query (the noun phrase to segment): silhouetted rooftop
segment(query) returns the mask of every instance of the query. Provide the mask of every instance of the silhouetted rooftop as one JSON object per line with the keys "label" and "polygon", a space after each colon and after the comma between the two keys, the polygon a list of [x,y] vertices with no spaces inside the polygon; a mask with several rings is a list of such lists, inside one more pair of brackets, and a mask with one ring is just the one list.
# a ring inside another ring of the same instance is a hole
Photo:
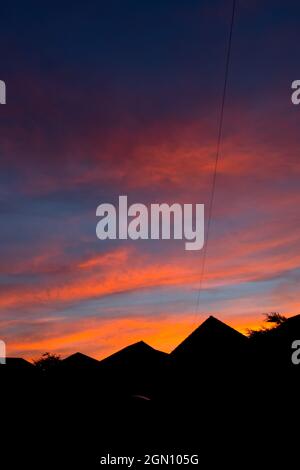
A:
{"label": "silhouetted rooftop", "polygon": [[11,368],[29,368],[34,367],[33,364],[26,360],[22,358],[14,357],[7,357],[6,360],[6,365],[4,366],[8,367],[7,366]]}
{"label": "silhouetted rooftop", "polygon": [[99,361],[91,357],[86,355],[79,352],[77,352],[69,356],[62,361],[63,365],[64,365],[72,367],[93,367],[99,365]]}
{"label": "silhouetted rooftop", "polygon": [[210,316],[198,327],[181,343],[172,351],[171,355],[176,357],[182,354],[197,355],[197,353],[203,353],[207,350],[211,349],[213,350],[222,348],[224,346],[232,348],[242,346],[247,344],[248,338],[223,322],[212,316]]}

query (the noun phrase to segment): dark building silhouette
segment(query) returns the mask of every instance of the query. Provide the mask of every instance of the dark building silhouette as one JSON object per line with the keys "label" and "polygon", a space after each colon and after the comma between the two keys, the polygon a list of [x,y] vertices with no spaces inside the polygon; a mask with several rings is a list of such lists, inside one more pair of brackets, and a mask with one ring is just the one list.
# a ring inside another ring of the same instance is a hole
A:
{"label": "dark building silhouette", "polygon": [[79,353],[72,354],[50,369],[41,369],[20,358],[8,358],[7,365],[0,365],[2,400],[9,417],[5,422],[5,444],[2,448],[8,452],[11,466],[26,462],[32,466],[46,459],[54,465],[81,465],[85,468],[98,468],[98,457],[108,453],[119,455],[141,455],[145,453],[199,453],[203,468],[212,468],[216,465],[240,465],[240,455],[252,465],[269,467],[284,457],[286,468],[288,460],[294,458],[293,423],[297,424],[297,413],[299,400],[300,368],[291,362],[292,341],[300,338],[300,315],[288,319],[277,327],[248,338],[214,317],[210,317],[206,320],[169,354],[156,350],[142,341],[129,346],[101,361]]}

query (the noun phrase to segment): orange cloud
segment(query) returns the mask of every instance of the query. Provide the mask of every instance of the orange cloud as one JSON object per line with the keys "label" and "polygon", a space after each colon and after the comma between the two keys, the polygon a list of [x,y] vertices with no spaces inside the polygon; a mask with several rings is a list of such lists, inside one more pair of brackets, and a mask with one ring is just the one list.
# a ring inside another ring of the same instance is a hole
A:
{"label": "orange cloud", "polygon": [[[6,308],[20,305],[57,302],[76,302],[87,299],[91,299],[122,292],[160,286],[174,285],[183,284],[197,278],[190,271],[188,266],[179,266],[175,263],[163,263],[147,261],[142,263],[143,257],[132,251],[131,256],[136,259],[130,260],[130,253],[122,248],[112,253],[107,253],[101,256],[93,257],[78,265],[79,269],[85,271],[85,276],[82,277],[78,276],[75,267],[71,280],[44,287],[19,288],[11,292],[3,293],[0,299],[0,307]],[[100,273],[95,269],[101,267]]]}

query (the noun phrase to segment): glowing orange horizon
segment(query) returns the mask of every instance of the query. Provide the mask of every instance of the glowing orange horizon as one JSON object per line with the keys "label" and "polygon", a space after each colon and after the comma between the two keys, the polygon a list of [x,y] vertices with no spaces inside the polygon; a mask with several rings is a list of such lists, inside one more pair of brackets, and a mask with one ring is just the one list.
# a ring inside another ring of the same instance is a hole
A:
{"label": "glowing orange horizon", "polygon": [[[200,318],[194,315],[171,315],[157,319],[149,317],[145,318],[141,317],[116,319],[102,319],[82,325],[83,321],[73,322],[69,333],[63,334],[56,333],[52,338],[46,338],[36,341],[28,341],[24,338],[21,342],[11,342],[8,346],[8,356],[20,355],[29,360],[35,359],[45,352],[60,354],[65,357],[78,351],[98,359],[102,359],[129,345],[142,340],[156,349],[169,353],[179,344],[198,326],[208,317]],[[262,325],[263,317],[259,320],[252,316],[246,317],[227,317],[228,320],[218,317],[227,324],[244,334],[249,329],[255,329]]]}

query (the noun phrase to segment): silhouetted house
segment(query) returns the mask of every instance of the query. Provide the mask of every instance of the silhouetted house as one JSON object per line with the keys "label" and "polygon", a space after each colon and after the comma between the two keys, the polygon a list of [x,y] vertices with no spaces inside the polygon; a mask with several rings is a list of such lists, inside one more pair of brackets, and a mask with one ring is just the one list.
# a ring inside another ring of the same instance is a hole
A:
{"label": "silhouetted house", "polygon": [[64,368],[77,369],[83,369],[89,368],[87,369],[98,367],[99,365],[99,361],[93,358],[79,352],[77,352],[73,354],[64,359],[61,363]]}
{"label": "silhouetted house", "polygon": [[218,396],[221,390],[224,398],[227,389],[239,391],[245,385],[249,356],[249,339],[240,333],[214,317],[210,316],[180,344],[173,351],[170,355],[172,362],[173,372],[172,370],[173,382],[171,387],[180,398],[180,395],[185,396],[188,401],[214,400],[218,401]]}
{"label": "silhouetted house", "polygon": [[72,391],[72,387],[76,387],[78,390],[82,389],[82,394],[97,393],[98,387],[101,381],[101,377],[99,365],[99,361],[82,353],[77,352],[60,361],[59,367],[57,368],[56,373],[58,375],[60,382],[64,384],[66,390]]}
{"label": "silhouetted house", "polygon": [[171,357],[181,362],[185,362],[201,364],[221,364],[230,359],[236,359],[238,353],[244,353],[248,345],[248,338],[234,329],[212,316],[210,316],[180,344],[171,352]]}
{"label": "silhouetted house", "polygon": [[22,358],[8,357],[6,359],[6,364],[3,366],[10,369],[11,370],[25,370],[32,369],[34,368],[33,364],[26,360]]}
{"label": "silhouetted house", "polygon": [[6,385],[19,390],[20,384],[23,392],[27,386],[28,387],[30,381],[35,378],[36,370],[33,364],[29,362],[22,358],[8,357],[6,359],[6,363],[0,365],[0,379],[6,382]]}
{"label": "silhouetted house", "polygon": [[140,341],[124,348],[101,361],[100,362],[101,370],[108,381],[112,384],[119,390],[124,390],[130,393],[138,395],[147,396],[152,395],[159,386],[161,377],[165,370],[168,360],[168,354],[155,349],[144,342]]}
{"label": "silhouetted house", "polygon": [[140,365],[144,367],[145,363],[152,364],[155,362],[160,362],[161,360],[166,358],[167,354],[161,351],[155,349],[147,344],[143,340],[133,344],[126,347],[102,360],[101,363],[103,365],[121,365],[126,367],[133,366],[140,366]]}

